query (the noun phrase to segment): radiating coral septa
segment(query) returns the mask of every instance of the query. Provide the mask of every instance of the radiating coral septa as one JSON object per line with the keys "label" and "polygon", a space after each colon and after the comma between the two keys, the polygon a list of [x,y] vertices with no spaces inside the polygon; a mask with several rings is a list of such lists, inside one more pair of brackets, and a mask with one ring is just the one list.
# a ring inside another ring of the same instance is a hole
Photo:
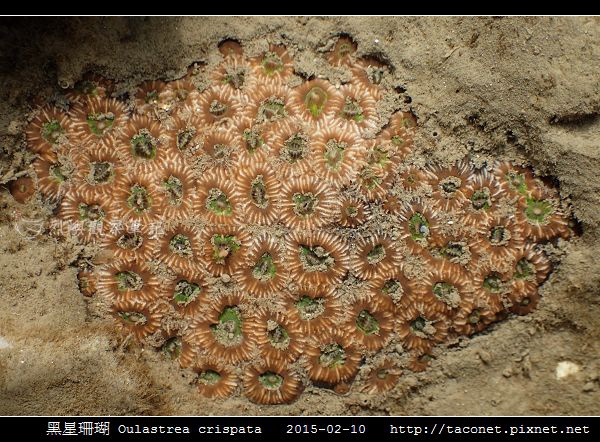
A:
{"label": "radiating coral septa", "polygon": [[198,183],[197,192],[196,211],[208,222],[214,224],[233,224],[241,212],[241,199],[235,188],[235,182],[225,173],[218,170],[204,174]]}
{"label": "radiating coral septa", "polygon": [[357,49],[357,44],[350,36],[346,35],[340,35],[338,39],[329,53],[327,58],[330,63],[335,66],[342,66],[344,65],[349,66],[353,64],[354,58],[354,54]]}
{"label": "radiating coral septa", "polygon": [[255,75],[260,83],[275,84],[283,84],[293,74],[293,61],[285,46],[270,44],[268,50],[262,54],[251,59],[251,64]]}
{"label": "radiating coral septa", "polygon": [[382,275],[400,265],[400,255],[397,245],[386,235],[380,232],[376,232],[368,236],[362,236],[358,239],[355,252],[352,261],[352,269],[360,278],[368,280],[378,275]]}
{"label": "radiating coral septa", "polygon": [[521,224],[524,236],[531,239],[535,242],[547,241],[557,237],[568,238],[571,234],[567,218],[562,211],[559,205],[559,201],[554,198],[545,198],[545,193],[543,189],[535,188],[527,194],[527,196],[519,201],[519,208],[521,216],[524,222]]}
{"label": "radiating coral septa", "polygon": [[370,211],[360,199],[356,198],[346,198],[342,200],[337,219],[336,220],[342,227],[356,227],[364,223],[370,217]]}
{"label": "radiating coral septa", "polygon": [[210,356],[220,362],[227,363],[236,363],[251,359],[255,347],[256,335],[252,328],[252,322],[246,307],[243,307],[245,301],[242,295],[223,296],[213,302],[205,315],[196,319],[192,325],[192,338],[194,343],[207,351]]}
{"label": "radiating coral septa", "polygon": [[325,386],[332,387],[341,382],[349,382],[354,378],[357,373],[361,356],[351,337],[340,330],[331,330],[319,336],[315,336],[313,341],[307,345],[305,353],[307,357],[307,368],[309,376],[313,382]]}
{"label": "radiating coral septa", "polygon": [[99,273],[97,286],[99,296],[106,301],[114,303],[125,302],[139,302],[144,303],[151,302],[157,299],[159,295],[160,282],[157,276],[153,274],[145,263],[120,260],[111,263],[103,267]]}
{"label": "radiating coral septa", "polygon": [[255,296],[262,297],[267,297],[272,295],[282,288],[288,277],[288,273],[284,265],[283,254],[279,243],[273,238],[266,235],[260,235],[249,248],[245,261],[236,274],[236,278],[242,285],[247,292]]}
{"label": "radiating coral septa", "polygon": [[302,332],[308,336],[318,334],[334,328],[339,320],[342,312],[341,306],[339,302],[334,296],[332,287],[325,285],[307,285],[301,284],[291,292],[286,308],[288,314],[291,321],[298,324]]}
{"label": "radiating coral septa", "polygon": [[164,299],[170,303],[177,312],[181,314],[185,318],[193,318],[201,311],[207,299],[208,285],[198,271],[194,269],[178,270],[163,286],[161,292]]}
{"label": "radiating coral septa", "polygon": [[43,155],[52,154],[55,150],[62,146],[67,146],[69,141],[68,137],[73,131],[72,122],[67,113],[55,106],[47,104],[36,109],[34,116],[26,128],[25,133],[29,148],[34,152]]}
{"label": "radiating coral septa", "polygon": [[390,359],[384,359],[372,367],[366,379],[362,390],[364,393],[373,395],[386,393],[393,389],[402,374],[402,372],[395,362]]}
{"label": "radiating coral septa", "polygon": [[75,103],[80,103],[89,98],[108,98],[113,94],[115,87],[115,82],[102,76],[91,72],[89,72],[83,75],[82,79],[76,82],[73,88],[66,92],[66,98]]}
{"label": "radiating coral septa", "polygon": [[202,247],[198,232],[196,228],[182,223],[178,223],[166,230],[157,241],[157,250],[155,254],[157,260],[163,263],[171,269],[177,271],[192,271],[197,269],[198,258],[202,253]]}
{"label": "radiating coral septa", "polygon": [[288,265],[292,279],[301,284],[335,284],[340,282],[348,269],[348,245],[343,238],[321,231],[317,231],[313,233],[306,233],[296,232],[290,235],[287,246],[288,252]]}
{"label": "radiating coral septa", "polygon": [[110,99],[98,97],[88,98],[77,104],[71,109],[70,114],[72,121],[72,137],[74,142],[93,145],[98,142],[117,135],[124,129],[128,118],[126,106],[121,102],[115,99]]}
{"label": "radiating coral septa", "polygon": [[156,303],[150,303],[132,300],[123,300],[114,302],[111,308],[113,315],[117,320],[119,325],[123,331],[134,336],[137,341],[141,342],[145,338],[160,330],[161,322],[166,312],[164,304]]}
{"label": "radiating coral septa", "polygon": [[376,352],[385,346],[390,341],[394,326],[394,319],[395,309],[391,297],[382,295],[361,298],[353,304],[348,315],[348,320],[345,326],[346,331],[352,336],[357,344],[370,352]]}
{"label": "radiating coral septa", "polygon": [[228,397],[234,392],[238,385],[238,377],[230,366],[225,365],[216,358],[204,358],[192,368],[197,374],[195,382],[199,392],[202,396],[213,399],[223,399]]}
{"label": "radiating coral septa", "polygon": [[338,204],[334,190],[324,181],[320,181],[316,178],[311,176],[303,176],[297,179],[290,179],[282,186],[280,199],[281,215],[281,219],[286,226],[296,229],[309,230],[324,226],[332,221],[335,215]]}
{"label": "radiating coral septa", "polygon": [[287,312],[279,312],[275,313],[268,311],[262,311],[257,314],[253,322],[253,327],[257,337],[257,344],[260,354],[266,359],[276,361],[285,361],[290,362],[295,360],[302,354],[305,343],[305,335],[299,321],[292,315]]}
{"label": "radiating coral septa", "polygon": [[250,236],[244,231],[237,227],[224,225],[207,228],[201,233],[201,242],[203,249],[200,261],[209,272],[215,275],[220,275],[225,274],[232,275],[238,270],[244,261],[250,242]]}
{"label": "radiating coral septa", "polygon": [[291,403],[301,392],[303,387],[299,375],[287,367],[279,361],[266,359],[264,362],[247,368],[244,375],[244,393],[249,400],[256,403],[266,405]]}
{"label": "radiating coral septa", "polygon": [[240,169],[236,177],[236,186],[240,199],[242,209],[239,213],[241,222],[250,224],[269,225],[275,223],[280,217],[280,193],[281,185],[274,172],[268,164],[249,160],[248,162],[240,162]]}

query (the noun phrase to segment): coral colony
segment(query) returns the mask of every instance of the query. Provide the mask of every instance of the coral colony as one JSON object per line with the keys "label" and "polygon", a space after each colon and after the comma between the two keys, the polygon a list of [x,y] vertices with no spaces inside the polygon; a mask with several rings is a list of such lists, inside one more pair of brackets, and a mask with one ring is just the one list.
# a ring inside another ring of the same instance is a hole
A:
{"label": "coral colony", "polygon": [[[221,62],[211,73],[202,65],[178,81],[145,83],[131,96],[112,98],[114,83],[92,75],[68,92],[64,101],[38,107],[25,133],[29,147],[37,154],[32,179],[22,178],[11,187],[18,201],[34,194],[55,202],[59,233],[97,246],[109,259],[81,269],[78,277],[82,293],[106,302],[123,333],[147,346],[154,346],[185,368],[196,371],[195,383],[201,395],[221,399],[240,392],[256,404],[279,404],[293,402],[307,386],[329,388],[341,394],[351,390],[380,395],[393,388],[403,371],[424,371],[441,345],[481,331],[512,313],[522,315],[532,311],[540,300],[538,288],[548,277],[552,266],[539,245],[571,235],[568,219],[556,190],[535,176],[530,169],[499,162],[476,168],[468,158],[450,167],[420,166],[412,147],[417,121],[411,113],[397,111],[386,122],[379,121],[378,102],[389,92],[379,84],[386,67],[376,61],[356,58],[353,40],[342,36],[327,55],[330,64],[351,72],[348,83],[335,85],[320,77],[299,82],[288,49],[276,44],[257,57],[244,56],[241,45],[231,39],[220,44]],[[201,77],[211,84],[199,89],[194,81]]]}

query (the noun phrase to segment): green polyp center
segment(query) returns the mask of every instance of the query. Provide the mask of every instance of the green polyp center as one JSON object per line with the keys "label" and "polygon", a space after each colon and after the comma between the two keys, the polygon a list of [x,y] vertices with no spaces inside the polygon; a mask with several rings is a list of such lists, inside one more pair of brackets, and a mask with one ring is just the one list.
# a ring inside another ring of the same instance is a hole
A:
{"label": "green polyp center", "polygon": [[529,297],[525,297],[520,301],[519,305],[523,307],[524,307],[528,306],[531,302],[531,299]]}
{"label": "green polyp center", "polygon": [[383,368],[379,368],[378,370],[377,368],[376,374],[375,374],[377,378],[378,379],[383,381],[384,380],[388,377],[389,373],[389,372],[387,369]]}
{"label": "green polyp center", "polygon": [[415,332],[423,332],[425,328],[427,323],[426,319],[420,316],[419,316],[410,322],[410,328]]}
{"label": "green polyp center", "polygon": [[345,100],[344,105],[341,112],[341,116],[346,119],[350,120],[354,120],[355,122],[359,123],[364,120],[363,110],[357,100],[356,100],[351,97],[346,97]]}
{"label": "green polyp center", "polygon": [[478,190],[474,191],[471,197],[471,202],[474,209],[479,210],[486,210],[490,208],[492,204],[490,194],[488,188]]}
{"label": "green polyp center", "polygon": [[460,178],[456,177],[447,177],[441,181],[439,185],[443,193],[447,196],[453,196],[457,191],[460,187],[462,183]]}
{"label": "green polyp center", "polygon": [[261,256],[252,269],[252,276],[256,279],[264,282],[273,279],[276,275],[276,266],[273,259],[272,255],[267,252]]}
{"label": "green polyp center", "polygon": [[346,361],[346,353],[340,344],[332,343],[325,346],[321,349],[321,353],[319,357],[319,364],[324,367],[329,369],[333,369],[344,365]]}
{"label": "green polyp center", "polygon": [[180,102],[184,102],[187,98],[190,92],[190,91],[184,88],[178,88],[173,90],[174,95],[176,100]]}
{"label": "green polyp center", "polygon": [[146,160],[150,160],[154,159],[157,153],[157,140],[145,129],[141,129],[139,133],[131,138],[132,153],[134,157]]}
{"label": "green polyp center", "polygon": [[89,178],[92,183],[97,184],[104,184],[109,182],[115,173],[113,164],[104,160],[99,162],[94,162],[90,163],[90,171]]}
{"label": "green polyp center", "polygon": [[265,389],[270,390],[278,390],[282,386],[284,381],[283,377],[276,373],[268,371],[262,374],[258,377],[259,381]]}
{"label": "green polyp center", "polygon": [[262,103],[259,109],[258,115],[260,116],[259,120],[264,121],[271,121],[282,118],[286,117],[285,105],[284,100],[277,98],[269,98]]}
{"label": "green polyp center", "polygon": [[275,326],[271,328],[267,331],[267,337],[270,343],[273,347],[284,351],[288,347],[291,340],[288,333],[284,327],[279,324],[275,324]]}
{"label": "green polyp center", "polygon": [[514,171],[510,171],[506,174],[506,178],[511,188],[512,189],[523,195],[527,195],[527,189],[525,175],[521,173]]}
{"label": "green polyp center", "polygon": [[376,165],[383,166],[389,162],[390,158],[389,151],[385,146],[381,145],[377,145],[372,149],[368,153],[367,161],[369,165]]}
{"label": "green polyp center", "polygon": [[250,197],[252,201],[255,206],[262,209],[266,209],[269,205],[269,201],[267,197],[267,191],[265,183],[262,175],[258,175],[252,182],[250,188]]}
{"label": "green polyp center", "polygon": [[143,238],[141,234],[135,233],[126,232],[118,238],[116,242],[117,246],[123,249],[131,250],[132,251],[138,249],[143,244]]}
{"label": "green polyp center", "polygon": [[529,277],[533,275],[535,270],[534,266],[531,261],[530,261],[525,258],[522,258],[516,263],[514,277],[518,279],[524,279]]}
{"label": "green polyp center", "polygon": [[489,238],[491,245],[498,246],[506,244],[510,240],[511,236],[509,230],[502,226],[495,226],[490,229],[490,233]]}
{"label": "green polyp center", "polygon": [[281,151],[281,158],[285,161],[289,163],[294,163],[303,159],[307,156],[308,152],[308,144],[305,136],[299,133],[293,135],[284,142]]}
{"label": "green polyp center", "polygon": [[480,322],[481,318],[481,313],[479,309],[475,309],[470,312],[470,313],[467,318],[467,322],[472,325],[474,325]]}
{"label": "green polyp center", "polygon": [[94,82],[89,80],[82,80],[76,84],[75,89],[79,92],[85,95],[95,96],[98,95],[97,90],[98,85]]}
{"label": "green polyp center", "polygon": [[131,311],[119,311],[118,314],[121,319],[125,322],[132,325],[142,325],[146,323],[147,319],[145,315],[139,312]]}
{"label": "green polyp center", "polygon": [[176,285],[174,290],[173,299],[177,304],[182,305],[186,305],[193,301],[200,295],[201,289],[199,285],[193,282],[183,279],[178,281]]}
{"label": "green polyp center", "polygon": [[452,284],[444,281],[435,283],[432,289],[433,294],[439,299],[445,302],[449,302],[458,295],[458,291],[456,287]]}
{"label": "green polyp center", "polygon": [[363,168],[360,174],[361,185],[365,187],[366,189],[371,190],[375,189],[375,188],[379,187],[382,181],[380,177],[378,177],[374,170],[370,168]]}
{"label": "green polyp center", "polygon": [[528,198],[526,207],[524,211],[527,218],[529,222],[535,223],[542,224],[547,222],[547,217],[552,213],[553,209],[552,205],[548,201],[544,200],[536,200],[532,198]]}
{"label": "green polyp center", "polygon": [[98,136],[102,136],[107,130],[111,129],[114,123],[115,119],[115,115],[111,111],[106,113],[96,113],[88,114],[87,119],[87,123],[89,128],[92,133]]}
{"label": "green polyp center", "polygon": [[403,146],[405,143],[405,139],[398,135],[395,135],[391,137],[391,143],[399,147]]}
{"label": "green polyp center", "polygon": [[339,171],[341,167],[342,162],[344,158],[344,152],[347,147],[346,143],[334,140],[330,140],[326,143],[324,153],[324,157],[327,167],[335,171]]}
{"label": "green polyp center", "polygon": [[171,175],[168,179],[163,182],[163,186],[168,196],[169,203],[172,205],[176,205],[180,204],[183,198],[183,185],[181,181],[178,177]]}
{"label": "green polyp center", "polygon": [[246,74],[244,68],[229,68],[226,72],[223,78],[223,83],[231,85],[234,89],[241,89],[244,84],[245,80],[245,76]]}
{"label": "green polyp center", "polygon": [[223,377],[217,372],[213,370],[206,370],[201,372],[198,376],[198,382],[199,382],[205,385],[214,385],[218,383],[221,379]]}
{"label": "green polyp center", "polygon": [[492,292],[499,292],[503,289],[503,285],[501,276],[496,273],[491,273],[484,279],[483,283],[483,287],[488,290]]}
{"label": "green polyp center", "polygon": [[146,188],[138,184],[136,184],[130,188],[130,195],[127,199],[127,203],[130,208],[134,210],[135,213],[140,214],[144,212],[149,210],[152,204],[153,200]]}
{"label": "green polyp center", "polygon": [[354,52],[354,48],[351,42],[340,42],[337,48],[337,53],[339,58],[342,58],[352,54]]}
{"label": "green polyp center", "polygon": [[330,253],[321,246],[317,245],[312,247],[304,245],[299,245],[299,251],[300,259],[303,264],[304,269],[308,272],[315,272],[313,271],[325,272],[336,263],[334,257],[330,255]]}
{"label": "green polyp center", "polygon": [[460,258],[466,253],[465,248],[461,243],[457,242],[449,241],[445,246],[440,249],[441,256],[452,258]]}
{"label": "green polyp center", "polygon": [[186,236],[182,234],[175,234],[171,239],[169,243],[169,250],[173,253],[181,257],[192,257],[193,253],[190,239]]}
{"label": "green polyp center", "polygon": [[242,331],[242,321],[241,312],[238,306],[229,306],[224,308],[219,317],[219,322],[210,326],[212,332],[216,340],[226,346],[239,345],[243,338]]}
{"label": "green polyp center", "polygon": [[356,326],[360,331],[366,335],[378,334],[380,329],[379,323],[375,317],[367,310],[362,310],[358,315],[356,319]]}
{"label": "green polyp center", "polygon": [[56,144],[59,138],[64,132],[64,130],[60,124],[57,120],[53,120],[43,124],[41,134],[44,139],[48,142],[52,144]]}
{"label": "green polyp center", "polygon": [[118,272],[114,275],[117,283],[117,289],[120,291],[137,291],[141,290],[144,284],[142,277],[138,274],[132,271],[122,271]]}
{"label": "green polyp center", "polygon": [[324,303],[325,303],[324,298],[320,297],[312,298],[306,295],[299,298],[295,305],[298,311],[299,315],[302,320],[307,321],[312,320],[320,316],[324,313],[325,309]]}
{"label": "green polyp center", "polygon": [[372,248],[369,252],[366,257],[367,261],[369,264],[374,265],[380,262],[384,259],[386,255],[386,251],[383,245],[382,244],[378,244]]}
{"label": "green polyp center", "polygon": [[148,92],[144,98],[145,103],[153,105],[156,105],[159,101],[159,94],[157,90],[153,90]]}
{"label": "green polyp center", "polygon": [[326,103],[328,99],[327,93],[323,89],[319,87],[312,87],[305,96],[305,105],[313,117],[317,118],[323,111]]}
{"label": "green polyp center", "polygon": [[49,166],[49,175],[52,177],[59,183],[65,182],[68,178],[66,173],[62,170],[63,165],[59,162],[58,162]]}
{"label": "green polyp center", "polygon": [[407,116],[402,119],[402,125],[406,128],[412,128],[416,126],[416,120],[415,118],[410,116]]}
{"label": "green polyp center", "polygon": [[224,192],[216,188],[214,188],[209,190],[208,196],[206,200],[206,208],[216,215],[230,217],[233,213],[233,208],[227,196]]}
{"label": "green polyp center", "polygon": [[186,128],[178,131],[176,139],[177,146],[180,151],[184,151],[188,149],[192,140],[196,134],[196,128]]}
{"label": "green polyp center", "polygon": [[101,220],[105,217],[105,213],[101,206],[97,204],[91,204],[81,203],[78,205],[79,219],[82,220],[97,221]]}
{"label": "green polyp center", "polygon": [[170,359],[174,360],[178,358],[181,352],[182,345],[182,341],[180,337],[172,337],[166,341],[162,348],[163,353]]}
{"label": "green polyp center", "polygon": [[358,216],[359,212],[359,211],[358,207],[351,205],[350,205],[345,208],[345,215],[350,218],[354,218]]}
{"label": "green polyp center", "polygon": [[394,279],[390,279],[386,281],[385,282],[381,290],[384,295],[392,294],[395,293],[400,292],[401,288],[401,286],[400,282]]}
{"label": "green polyp center", "polygon": [[219,264],[225,264],[229,257],[236,253],[240,248],[241,244],[237,238],[233,235],[223,235],[217,234],[212,237],[211,242],[213,246],[213,254],[212,252],[213,261]]}
{"label": "green polyp center", "polygon": [[303,217],[308,216],[314,213],[316,205],[318,204],[318,198],[313,193],[310,192],[306,193],[296,193],[292,196],[292,200],[294,204],[294,213],[298,216]]}
{"label": "green polyp center", "polygon": [[264,142],[258,128],[253,128],[251,129],[245,129],[243,133],[243,138],[246,145],[246,149],[250,152],[254,152],[262,146]]}
{"label": "green polyp center", "polygon": [[277,54],[273,52],[266,52],[261,63],[265,74],[270,76],[274,74],[283,70],[284,64],[282,58]]}
{"label": "green polyp center", "polygon": [[428,237],[430,232],[429,229],[429,223],[423,214],[417,212],[413,214],[409,220],[409,232],[413,240],[422,240]]}
{"label": "green polyp center", "polygon": [[217,100],[213,100],[210,104],[208,109],[210,114],[211,114],[215,117],[220,117],[224,115],[227,111],[228,108],[226,104]]}

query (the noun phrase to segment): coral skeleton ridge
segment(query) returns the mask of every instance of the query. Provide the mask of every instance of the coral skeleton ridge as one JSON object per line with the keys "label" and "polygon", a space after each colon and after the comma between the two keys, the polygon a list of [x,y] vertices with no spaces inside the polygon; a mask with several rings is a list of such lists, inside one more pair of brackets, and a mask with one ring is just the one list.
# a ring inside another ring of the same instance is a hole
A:
{"label": "coral skeleton ridge", "polygon": [[[297,79],[292,53],[279,44],[254,57],[245,57],[240,43],[230,40],[220,44],[221,63],[213,69],[200,65],[181,80],[144,82],[130,97],[114,96],[114,82],[90,75],[67,92],[63,105],[45,104],[36,110],[25,132],[29,148],[37,155],[30,178],[22,178],[11,185],[11,193],[21,202],[35,194],[57,207],[51,225],[53,234],[73,237],[100,248],[103,261],[80,266],[79,281],[81,292],[105,302],[122,331],[145,346],[153,346],[195,374],[198,393],[214,399],[241,393],[254,403],[271,404],[291,403],[307,388],[329,388],[340,394],[353,390],[381,396],[394,387],[404,372],[425,370],[443,345],[481,331],[512,313],[524,316],[540,302],[539,288],[553,269],[542,244],[572,235],[567,210],[556,189],[534,175],[531,169],[500,161],[478,168],[467,158],[451,166],[416,166],[413,139],[418,129],[415,115],[399,110],[384,122],[377,107],[385,94],[396,93],[381,86],[382,76],[389,73],[381,62],[355,57],[356,46],[349,37],[341,37],[327,56],[328,63],[352,73],[348,84],[333,84],[324,78]],[[207,88],[195,87],[200,76]]]}

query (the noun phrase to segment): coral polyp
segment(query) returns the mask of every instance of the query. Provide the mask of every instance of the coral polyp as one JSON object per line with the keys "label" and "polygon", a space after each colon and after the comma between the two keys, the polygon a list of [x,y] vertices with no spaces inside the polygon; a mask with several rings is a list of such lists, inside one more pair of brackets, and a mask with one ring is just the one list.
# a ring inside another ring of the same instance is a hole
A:
{"label": "coral polyp", "polygon": [[420,134],[417,117],[390,85],[393,68],[377,58],[361,58],[356,41],[345,35],[325,47],[321,62],[332,65],[327,72],[308,73],[296,66],[295,49],[278,41],[247,49],[233,39],[223,40],[209,63],[174,81],[151,80],[118,96],[114,84],[93,76],[58,100],[46,103],[33,112],[24,135],[35,157],[31,178],[21,178],[10,187],[14,198],[24,202],[37,195],[68,228],[60,232],[101,251],[104,258],[79,269],[80,292],[106,305],[122,333],[195,374],[194,383],[200,394],[212,399],[238,395],[263,405],[290,403],[311,387],[332,389],[335,393],[360,392],[381,396],[392,390],[404,372],[427,370],[447,344],[483,331],[511,314],[526,315],[544,303],[542,287],[559,259],[546,253],[573,235],[569,206],[558,192],[530,168],[507,161],[462,159],[457,162],[432,162],[431,148]]}

